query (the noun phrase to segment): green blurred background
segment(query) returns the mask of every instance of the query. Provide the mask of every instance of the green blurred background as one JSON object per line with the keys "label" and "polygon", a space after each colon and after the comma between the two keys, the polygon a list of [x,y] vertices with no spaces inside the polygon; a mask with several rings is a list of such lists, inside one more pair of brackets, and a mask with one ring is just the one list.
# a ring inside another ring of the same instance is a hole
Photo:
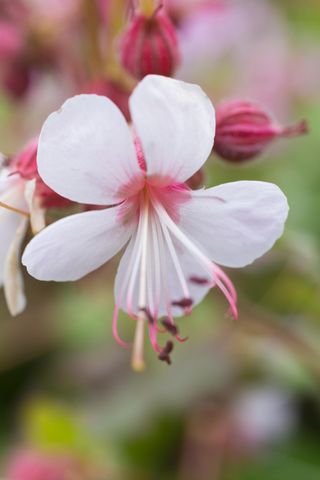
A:
{"label": "green blurred background", "polygon": [[[242,167],[229,165],[212,156],[207,165],[207,185],[242,179],[266,180],[277,183],[289,197],[290,213],[284,236],[268,255],[243,270],[227,271],[237,287],[239,298],[239,320],[235,322],[225,316],[227,306],[218,291],[212,291],[190,317],[178,320],[181,332],[190,337],[189,341],[176,347],[171,367],[159,362],[147,345],[147,370],[142,374],[132,373],[130,366],[130,352],[121,349],[112,338],[113,281],[117,266],[117,259],[75,284],[45,284],[26,277],[28,310],[16,318],[9,318],[2,292],[0,307],[0,444],[1,472],[5,478],[8,463],[16,451],[25,450],[72,458],[81,465],[81,473],[69,479],[112,479],[253,480],[318,480],[320,476],[320,137],[320,8],[318,0],[275,1],[267,4],[279,21],[275,38],[271,27],[267,34],[276,54],[279,31],[283,34],[291,65],[283,65],[285,80],[275,88],[274,102],[270,107],[283,124],[307,118],[311,134],[297,139],[280,141],[258,160]],[[31,135],[36,133],[49,112],[70,94],[68,85],[63,92],[58,78],[50,78],[44,90],[17,104],[4,93],[0,93],[0,149],[13,155]],[[253,61],[265,51],[243,50],[235,62],[232,45],[211,63],[206,60],[207,68],[199,68],[191,72],[190,65],[179,76],[196,81],[210,93],[215,101],[242,91],[237,81],[245,69],[254,70]],[[123,314],[119,325],[123,336],[133,336],[133,323]],[[272,79],[259,77],[263,87]],[[270,57],[270,70],[279,68]],[[243,8],[251,9],[251,2],[243,1]],[[213,30],[211,42],[220,42]],[[260,32],[255,32],[258,45]],[[290,86],[296,81],[300,88]]]}

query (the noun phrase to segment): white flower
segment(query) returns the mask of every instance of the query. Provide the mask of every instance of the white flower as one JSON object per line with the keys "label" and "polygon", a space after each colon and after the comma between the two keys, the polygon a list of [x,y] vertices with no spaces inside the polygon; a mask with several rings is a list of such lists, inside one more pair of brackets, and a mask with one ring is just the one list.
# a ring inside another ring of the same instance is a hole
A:
{"label": "white flower", "polygon": [[23,282],[21,273],[19,256],[21,245],[27,229],[29,218],[29,210],[24,192],[25,186],[25,182],[15,176],[8,176],[9,171],[5,167],[0,174],[0,226],[1,230],[0,245],[0,287],[3,286],[6,300],[9,310],[12,315],[16,315],[20,313],[24,310],[26,303],[23,286]]}
{"label": "white flower", "polygon": [[4,161],[0,161],[0,230],[1,234],[0,239],[0,287],[4,286],[4,291],[6,300],[10,314],[14,316],[19,314],[25,309],[26,303],[22,274],[20,268],[20,255],[21,245],[24,239],[30,221],[34,233],[38,233],[44,226],[44,213],[35,194],[35,180],[26,180],[20,174],[10,167],[6,166]]}
{"label": "white flower", "polygon": [[227,298],[233,315],[237,316],[236,293],[232,283],[217,264],[232,267],[243,267],[268,251],[282,233],[288,210],[286,198],[277,186],[269,183],[246,181],[227,184],[205,190],[191,191],[183,183],[204,164],[212,149],[215,130],[215,118],[214,109],[209,99],[198,86],[167,78],[152,75],[145,78],[135,89],[130,99],[130,107],[134,130],[133,135],[119,110],[109,99],[93,95],[80,95],[66,101],[62,108],[49,116],[42,129],[38,152],[38,169],[43,180],[60,195],[81,203],[112,206],[105,209],[77,214],[63,219],[46,228],[29,243],[23,256],[23,262],[31,275],[41,280],[69,281],[78,279],[105,263],[129,242],[120,264],[115,284],[115,308],[113,327],[115,337],[122,344],[117,332],[118,311],[121,307],[137,322],[133,353],[133,364],[136,369],[144,367],[142,358],[144,327],[148,324],[152,345],[163,360],[170,361],[171,341],[161,348],[157,341],[158,319],[164,316],[164,324],[169,332],[176,334],[173,317],[187,313],[202,299],[211,287],[218,286]]}

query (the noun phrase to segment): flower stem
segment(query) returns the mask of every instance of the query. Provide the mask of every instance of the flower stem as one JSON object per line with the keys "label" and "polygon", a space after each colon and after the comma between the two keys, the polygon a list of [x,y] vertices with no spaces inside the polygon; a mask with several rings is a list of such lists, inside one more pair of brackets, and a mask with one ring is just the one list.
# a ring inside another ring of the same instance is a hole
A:
{"label": "flower stem", "polygon": [[152,16],[155,10],[155,4],[154,0],[140,0],[140,10],[147,16]]}
{"label": "flower stem", "polygon": [[106,38],[105,53],[103,61],[103,73],[106,78],[111,79],[118,82],[124,86],[126,86],[131,89],[133,86],[131,80],[127,76],[118,61],[115,51],[117,39],[125,27],[128,13],[127,4],[127,0],[110,0],[108,18],[107,34]]}
{"label": "flower stem", "polygon": [[99,14],[97,6],[95,1],[89,0],[83,0],[83,12],[86,25],[87,42],[88,58],[90,62],[90,66],[91,70],[94,75],[99,73],[101,69],[102,61],[102,57],[99,42]]}

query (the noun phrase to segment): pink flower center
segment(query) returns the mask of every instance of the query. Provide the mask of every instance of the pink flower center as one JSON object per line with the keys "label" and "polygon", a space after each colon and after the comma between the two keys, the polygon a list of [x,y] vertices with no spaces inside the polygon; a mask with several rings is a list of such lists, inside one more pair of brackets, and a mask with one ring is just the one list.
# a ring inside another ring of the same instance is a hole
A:
{"label": "pink flower center", "polygon": [[[121,273],[121,283],[118,289],[113,320],[113,330],[116,340],[123,346],[129,346],[120,339],[117,328],[118,314],[120,307],[124,308],[137,323],[133,351],[133,367],[138,370],[143,369],[143,341],[145,324],[148,325],[151,342],[160,359],[170,363],[170,356],[173,346],[172,341],[168,342],[162,347],[158,344],[157,335],[159,331],[170,333],[180,342],[186,340],[180,337],[173,318],[178,313],[190,314],[194,301],[191,294],[191,285],[208,289],[216,285],[220,288],[228,300],[233,316],[237,318],[236,293],[232,283],[220,268],[211,261],[201,250],[180,228],[181,208],[192,199],[191,191],[187,186],[159,176],[148,177],[146,164],[139,141],[136,141],[137,159],[144,175],[139,182],[135,180],[126,185],[124,190],[131,194],[121,204],[119,222],[133,228],[133,234],[125,255],[128,256],[126,271]],[[191,258],[195,268],[189,275],[185,258]],[[173,277],[178,285],[169,284]],[[162,317],[160,327],[159,317]]]}

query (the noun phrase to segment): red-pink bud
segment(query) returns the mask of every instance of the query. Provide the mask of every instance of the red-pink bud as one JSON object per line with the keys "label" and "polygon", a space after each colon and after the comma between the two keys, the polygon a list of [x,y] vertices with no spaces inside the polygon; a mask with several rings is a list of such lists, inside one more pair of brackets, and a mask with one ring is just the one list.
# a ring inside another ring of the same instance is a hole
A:
{"label": "red-pink bud", "polygon": [[282,127],[275,123],[273,119],[258,105],[254,103],[246,101],[229,101],[219,105],[216,112],[217,118],[217,123],[214,147],[214,152],[225,160],[232,162],[239,163],[247,161],[264,152],[265,149],[274,139],[282,137],[293,137],[308,133],[307,123],[303,121],[291,127]]}
{"label": "red-pink bud", "polygon": [[205,182],[205,174],[203,168],[201,168],[191,176],[186,182],[189,187],[193,190],[199,189],[200,188],[204,186]]}
{"label": "red-pink bud", "polygon": [[133,18],[127,30],[123,35],[120,44],[120,60],[122,65],[131,75],[137,79],[141,79],[148,74],[157,74],[165,76],[171,76],[178,64],[180,57],[178,43],[175,28],[167,14],[157,9],[150,18],[142,14],[136,14]]}
{"label": "red-pink bud", "polygon": [[38,139],[33,139],[28,143],[24,149],[11,160],[10,165],[12,173],[17,173],[26,180],[36,180],[36,194],[40,199],[43,207],[49,208],[52,207],[64,207],[70,205],[71,201],[62,197],[48,187],[43,181],[38,173],[37,164],[37,157]]}
{"label": "red-pink bud", "polygon": [[5,62],[9,61],[17,56],[21,50],[23,46],[23,35],[17,27],[11,23],[0,20],[0,61]]}
{"label": "red-pink bud", "polygon": [[27,91],[30,85],[31,79],[31,68],[25,61],[20,59],[16,59],[11,62],[8,62],[2,80],[3,86],[10,96],[11,96],[15,99],[23,98]]}

